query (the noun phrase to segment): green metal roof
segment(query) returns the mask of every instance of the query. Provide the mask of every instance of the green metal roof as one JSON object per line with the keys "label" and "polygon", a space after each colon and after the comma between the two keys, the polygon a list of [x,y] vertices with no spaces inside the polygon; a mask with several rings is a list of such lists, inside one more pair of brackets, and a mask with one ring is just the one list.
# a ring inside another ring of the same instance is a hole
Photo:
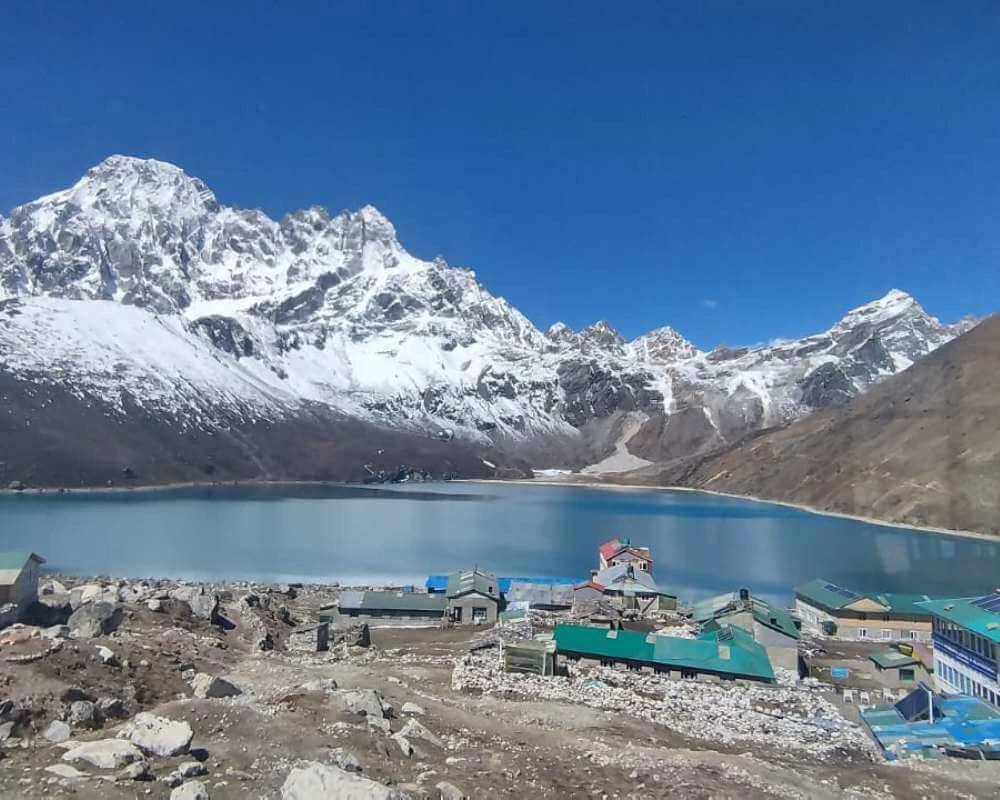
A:
{"label": "green metal roof", "polygon": [[571,652],[592,657],[635,661],[677,669],[726,674],[763,680],[774,680],[774,675],[766,650],[753,639],[752,635],[735,626],[727,625],[711,631],[706,631],[692,639],[622,630],[612,630],[587,626],[560,624],[555,629],[554,638],[559,652]]}
{"label": "green metal roof", "polygon": [[794,589],[795,594],[817,605],[833,610],[838,610],[862,598],[864,596],[821,578],[817,578]]}
{"label": "green metal roof", "polygon": [[881,669],[893,669],[902,667],[906,667],[922,663],[920,659],[916,657],[907,655],[895,649],[888,648],[871,653],[868,658]]}
{"label": "green metal roof", "polygon": [[927,601],[920,604],[927,611],[936,616],[970,630],[1000,645],[1000,614],[978,607],[974,603],[981,598],[975,597],[969,598],[943,599]]}
{"label": "green metal roof", "polygon": [[[762,599],[751,595],[750,599],[752,616],[758,623],[794,639],[800,639],[800,631],[795,619],[787,610],[770,604]],[[730,592],[701,601],[693,606],[691,614],[693,620],[702,624],[714,619],[721,623],[744,611],[740,606],[739,592]]]}
{"label": "green metal roof", "polygon": [[923,602],[934,599],[925,594],[887,593],[881,593],[874,596],[877,601],[889,607],[892,613],[929,617],[930,615],[927,609],[922,606]]}
{"label": "green metal roof", "polygon": [[0,551],[0,570],[16,569],[20,569],[33,557],[41,563],[45,563],[44,559],[29,551]]}

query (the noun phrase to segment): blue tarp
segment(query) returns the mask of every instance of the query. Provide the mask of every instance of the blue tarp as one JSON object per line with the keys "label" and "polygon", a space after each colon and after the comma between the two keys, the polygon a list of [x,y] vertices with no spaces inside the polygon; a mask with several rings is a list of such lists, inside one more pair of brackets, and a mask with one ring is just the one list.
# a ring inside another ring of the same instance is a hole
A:
{"label": "blue tarp", "polygon": [[[938,746],[997,752],[1000,739],[1000,710],[974,697],[964,695],[951,697],[934,695],[934,723],[924,720],[908,722],[903,713],[914,713],[924,717],[929,710],[926,690],[919,688],[895,705],[878,705],[861,712],[862,718],[888,759],[917,753],[936,754]],[[924,695],[921,704],[918,692]]]}
{"label": "blue tarp", "polygon": [[[498,588],[501,594],[508,594],[512,582],[564,585],[571,585],[577,583],[577,579],[569,578],[537,577],[499,577],[498,582]],[[445,592],[447,584],[448,576],[444,575],[429,575],[425,583],[427,592]]]}

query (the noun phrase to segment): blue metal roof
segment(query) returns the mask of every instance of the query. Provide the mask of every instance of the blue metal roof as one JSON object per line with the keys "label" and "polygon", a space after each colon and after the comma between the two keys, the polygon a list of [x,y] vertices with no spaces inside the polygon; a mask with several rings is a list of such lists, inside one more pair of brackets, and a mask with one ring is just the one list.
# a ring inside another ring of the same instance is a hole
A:
{"label": "blue metal roof", "polygon": [[[578,579],[570,578],[538,577],[518,577],[499,577],[497,581],[499,591],[503,594],[509,593],[512,582],[534,583],[538,584],[571,585],[576,583]],[[425,587],[428,592],[443,592],[447,589],[448,575],[442,574],[438,575],[429,575],[425,583]]]}

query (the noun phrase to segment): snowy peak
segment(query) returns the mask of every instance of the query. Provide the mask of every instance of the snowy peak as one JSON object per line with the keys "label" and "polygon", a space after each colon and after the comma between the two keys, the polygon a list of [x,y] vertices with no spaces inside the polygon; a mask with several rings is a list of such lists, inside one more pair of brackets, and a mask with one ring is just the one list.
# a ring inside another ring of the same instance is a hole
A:
{"label": "snowy peak", "polygon": [[663,326],[641,336],[629,343],[630,348],[639,361],[654,363],[667,363],[682,359],[690,358],[699,353],[696,347],[673,328],[669,326]]}

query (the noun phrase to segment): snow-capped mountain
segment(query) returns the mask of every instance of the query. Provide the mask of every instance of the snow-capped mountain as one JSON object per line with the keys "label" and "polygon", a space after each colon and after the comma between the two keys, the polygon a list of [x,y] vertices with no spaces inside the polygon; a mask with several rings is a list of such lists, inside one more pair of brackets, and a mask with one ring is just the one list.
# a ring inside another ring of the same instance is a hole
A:
{"label": "snow-capped mountain", "polygon": [[901,370],[964,329],[940,323],[898,290],[852,311],[823,334],[764,347],[699,350],[668,326],[628,342],[606,321],[576,332],[559,323],[543,334],[511,304],[485,290],[471,271],[413,257],[402,246],[391,223],[373,207],[332,215],[317,206],[273,221],[260,211],[224,207],[204,183],[163,162],[114,155],[87,172],[75,185],[20,207],[0,221],[0,371],[23,384],[63,388],[80,401],[118,416],[146,414],[183,432],[287,420],[320,409],[329,414],[424,436],[470,442],[500,453],[527,455],[537,466],[583,466],[624,447],[640,459],[660,460],[698,452],[825,406],[843,403],[881,378]]}

